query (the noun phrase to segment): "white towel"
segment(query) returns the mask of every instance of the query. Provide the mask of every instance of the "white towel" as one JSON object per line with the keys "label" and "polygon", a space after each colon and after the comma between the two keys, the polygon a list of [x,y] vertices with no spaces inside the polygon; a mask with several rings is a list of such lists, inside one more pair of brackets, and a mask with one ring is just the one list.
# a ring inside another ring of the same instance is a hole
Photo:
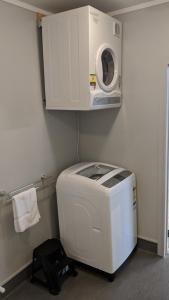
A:
{"label": "white towel", "polygon": [[15,231],[18,232],[23,232],[27,229],[38,223],[40,219],[40,215],[37,203],[37,198],[36,189],[32,188],[28,190],[20,193],[13,197],[12,203],[14,216],[14,223]]}

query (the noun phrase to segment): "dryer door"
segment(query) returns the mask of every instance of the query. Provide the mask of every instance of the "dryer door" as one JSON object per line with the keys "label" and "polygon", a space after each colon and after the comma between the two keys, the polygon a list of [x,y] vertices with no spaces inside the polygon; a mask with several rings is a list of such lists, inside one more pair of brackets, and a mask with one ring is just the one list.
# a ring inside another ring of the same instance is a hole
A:
{"label": "dryer door", "polygon": [[118,79],[118,60],[113,50],[110,45],[106,44],[104,44],[99,48],[96,60],[96,72],[98,83],[101,89],[105,91],[106,92],[111,92],[117,83]]}

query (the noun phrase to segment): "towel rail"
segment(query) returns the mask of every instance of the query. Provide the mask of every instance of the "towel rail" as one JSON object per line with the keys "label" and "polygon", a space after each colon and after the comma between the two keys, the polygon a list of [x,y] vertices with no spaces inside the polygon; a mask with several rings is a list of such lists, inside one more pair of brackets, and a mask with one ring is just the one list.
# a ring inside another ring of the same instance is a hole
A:
{"label": "towel rail", "polygon": [[56,177],[54,176],[52,176],[42,175],[40,180],[35,182],[35,183],[30,184],[22,187],[19,187],[14,190],[10,192],[2,191],[0,191],[0,200],[4,199],[5,197],[5,203],[10,203],[12,200],[13,196],[17,195],[19,193],[27,190],[33,187],[38,191],[46,187],[47,187],[53,183],[57,182],[56,181]]}
{"label": "towel rail", "polygon": [[5,289],[4,287],[0,286],[0,294],[4,294],[6,290]]}

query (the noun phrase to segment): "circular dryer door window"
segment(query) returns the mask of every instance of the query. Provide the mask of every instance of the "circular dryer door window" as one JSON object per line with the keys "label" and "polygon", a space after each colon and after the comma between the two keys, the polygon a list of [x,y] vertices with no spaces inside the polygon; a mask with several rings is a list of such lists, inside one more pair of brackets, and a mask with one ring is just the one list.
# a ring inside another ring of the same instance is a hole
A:
{"label": "circular dryer door window", "polygon": [[116,57],[113,50],[108,46],[106,44],[99,49],[96,61],[96,70],[97,78],[100,88],[107,92],[111,92],[116,84],[118,79],[118,66]]}
{"label": "circular dryer door window", "polygon": [[110,85],[114,77],[114,60],[112,55],[110,51],[108,50],[110,49],[106,49],[102,52],[101,59],[102,63],[103,77],[103,82],[106,86]]}

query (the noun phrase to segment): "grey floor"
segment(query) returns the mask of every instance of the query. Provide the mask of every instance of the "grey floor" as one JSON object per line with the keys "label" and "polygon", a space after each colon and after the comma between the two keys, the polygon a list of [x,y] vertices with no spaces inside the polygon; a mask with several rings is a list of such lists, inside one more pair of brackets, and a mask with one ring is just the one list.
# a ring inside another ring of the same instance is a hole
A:
{"label": "grey floor", "polygon": [[54,299],[63,300],[116,300],[169,300],[169,257],[163,259],[151,254],[139,250],[130,258],[125,266],[118,272],[114,282],[110,283],[98,274],[80,269],[79,274],[76,278],[71,277],[67,279],[64,284],[61,292],[59,296],[51,296],[46,290],[41,287],[30,284],[28,280],[24,282],[14,290],[11,294],[5,298],[9,300],[35,300],[50,300]]}

